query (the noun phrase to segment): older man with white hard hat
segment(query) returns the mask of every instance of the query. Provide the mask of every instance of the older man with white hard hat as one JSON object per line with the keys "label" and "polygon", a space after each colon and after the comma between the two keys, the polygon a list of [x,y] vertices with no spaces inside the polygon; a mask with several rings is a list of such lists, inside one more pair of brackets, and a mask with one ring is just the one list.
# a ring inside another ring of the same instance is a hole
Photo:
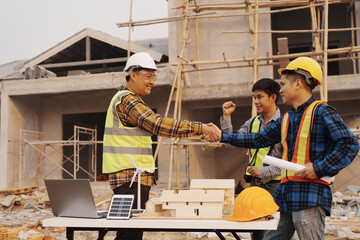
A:
{"label": "older man with white hard hat", "polygon": [[[156,79],[156,72],[157,68],[153,59],[147,52],[139,52],[131,56],[128,60],[124,69],[128,74],[126,77],[126,85],[120,87],[119,91],[114,95],[108,108],[106,119],[103,143],[103,173],[109,174],[109,181],[112,189],[115,194],[135,194],[135,204],[137,201],[137,179],[130,188],[130,183],[135,172],[134,165],[131,158],[139,168],[152,169],[141,174],[141,208],[144,209],[149,193],[151,187],[154,183],[154,171],[155,163],[152,152],[152,144],[151,135],[158,135],[164,137],[186,137],[205,134],[214,136],[214,128],[200,122],[184,121],[161,117],[159,114],[155,114],[147,104],[143,101],[141,97],[150,94]],[[142,231],[118,231],[116,239],[142,239]]]}

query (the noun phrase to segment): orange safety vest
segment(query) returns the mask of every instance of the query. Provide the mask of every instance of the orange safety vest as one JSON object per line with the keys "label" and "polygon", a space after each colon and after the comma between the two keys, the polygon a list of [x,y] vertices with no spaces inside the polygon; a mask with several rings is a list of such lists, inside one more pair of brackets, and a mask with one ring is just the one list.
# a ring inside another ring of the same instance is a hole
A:
{"label": "orange safety vest", "polygon": [[[310,157],[310,136],[313,124],[314,114],[318,105],[322,103],[325,104],[327,103],[320,101],[313,101],[307,108],[304,112],[301,120],[296,139],[293,155],[291,161],[292,162],[303,166],[311,162]],[[282,159],[288,161],[288,146],[286,141],[287,137],[288,129],[290,121],[288,113],[285,113],[282,119],[281,126],[281,143],[283,150]],[[312,180],[305,179],[300,176],[295,176],[295,172],[285,169],[281,169],[281,183],[284,183],[288,181],[309,182],[314,182],[328,185],[330,184],[320,179],[316,179]]]}

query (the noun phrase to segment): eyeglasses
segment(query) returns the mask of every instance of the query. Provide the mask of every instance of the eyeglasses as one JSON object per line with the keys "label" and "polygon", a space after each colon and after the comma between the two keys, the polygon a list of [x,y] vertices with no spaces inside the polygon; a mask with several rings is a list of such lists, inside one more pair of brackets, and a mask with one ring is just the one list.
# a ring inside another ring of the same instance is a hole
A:
{"label": "eyeglasses", "polygon": [[151,73],[143,71],[140,71],[136,74],[141,74],[143,77],[144,78],[149,81],[152,80],[155,82],[157,78],[157,75],[155,73]]}

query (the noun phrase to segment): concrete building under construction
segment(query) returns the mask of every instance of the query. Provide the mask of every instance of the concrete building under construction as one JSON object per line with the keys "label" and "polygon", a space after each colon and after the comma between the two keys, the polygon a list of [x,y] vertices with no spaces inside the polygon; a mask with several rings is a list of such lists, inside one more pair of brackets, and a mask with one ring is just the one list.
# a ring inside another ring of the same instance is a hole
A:
{"label": "concrete building under construction", "polygon": [[[146,21],[119,23],[119,27],[133,27],[168,22],[169,34],[168,40],[159,39],[137,42],[128,42],[93,29],[84,29],[45,52],[27,61],[19,61],[0,66],[1,92],[0,189],[24,187],[43,184],[43,178],[89,178],[94,180],[101,174],[102,154],[102,138],[107,107],[117,88],[125,82],[123,70],[127,59],[128,50],[132,53],[148,51],[158,65],[157,80],[150,96],[144,97],[145,102],[157,113],[177,118],[219,124],[219,118],[222,114],[221,105],[230,100],[238,105],[232,116],[234,129],[238,129],[253,114],[251,86],[256,80],[266,77],[279,79],[276,69],[298,56],[312,56],[322,64],[324,72],[324,87],[315,89],[314,94],[316,98],[325,100],[336,109],[352,130],[360,126],[360,82],[358,54],[360,50],[360,5],[357,1],[333,0],[304,1],[300,0],[252,1],[184,1],[168,1],[169,18]],[[158,141],[157,176],[159,184],[167,184],[171,175],[178,176],[178,184],[187,185],[192,178],[232,179],[241,180],[247,163],[247,150],[206,145],[199,139],[189,140],[185,143],[175,139],[164,139]],[[358,156],[351,165],[340,173],[332,187],[342,189],[350,184],[359,185],[360,181],[355,171],[360,163]],[[281,112],[290,108],[280,103]]]}

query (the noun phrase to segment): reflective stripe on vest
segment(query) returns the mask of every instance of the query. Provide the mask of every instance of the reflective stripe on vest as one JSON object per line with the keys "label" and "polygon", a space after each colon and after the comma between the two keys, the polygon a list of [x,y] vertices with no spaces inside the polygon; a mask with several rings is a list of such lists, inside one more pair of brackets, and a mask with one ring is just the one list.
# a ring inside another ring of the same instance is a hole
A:
{"label": "reflective stripe on vest", "polygon": [[[137,127],[127,127],[123,125],[118,116],[116,108],[121,103],[122,97],[133,93],[127,90],[117,92],[112,99],[108,108],[105,125],[103,144],[103,173],[112,173],[127,169],[135,168],[128,155],[130,155],[133,160],[138,167],[146,168],[155,168],[155,162],[152,155],[152,142],[150,133]],[[151,173],[155,171],[153,169],[147,171]]]}
{"label": "reflective stripe on vest", "polygon": [[[313,101],[307,108],[304,112],[302,116],[295,143],[294,150],[291,162],[296,163],[303,166],[306,164],[311,163],[310,158],[310,136],[313,122],[314,114],[318,105],[325,102],[317,101]],[[281,126],[281,143],[283,151],[282,159],[288,161],[288,153],[287,136],[288,128],[290,123],[289,114],[285,113],[283,116]],[[313,182],[320,183],[328,185],[328,183],[320,179],[316,179],[312,180],[305,179],[299,176],[295,176],[295,172],[283,169],[281,171],[281,183],[289,181],[309,182]]]}
{"label": "reflective stripe on vest", "polygon": [[[245,174],[251,176],[251,174],[247,172],[247,169],[251,166],[262,167],[264,166],[262,160],[264,155],[268,155],[271,147],[264,147],[266,148],[254,149],[250,149],[251,154],[250,155],[250,163],[246,168]],[[260,127],[261,121],[259,120],[259,116],[256,116],[252,122],[251,127],[251,133],[256,133],[260,132]],[[271,179],[275,180],[280,180],[281,178],[281,176],[279,176]],[[262,176],[258,177],[261,178],[261,177]]]}

